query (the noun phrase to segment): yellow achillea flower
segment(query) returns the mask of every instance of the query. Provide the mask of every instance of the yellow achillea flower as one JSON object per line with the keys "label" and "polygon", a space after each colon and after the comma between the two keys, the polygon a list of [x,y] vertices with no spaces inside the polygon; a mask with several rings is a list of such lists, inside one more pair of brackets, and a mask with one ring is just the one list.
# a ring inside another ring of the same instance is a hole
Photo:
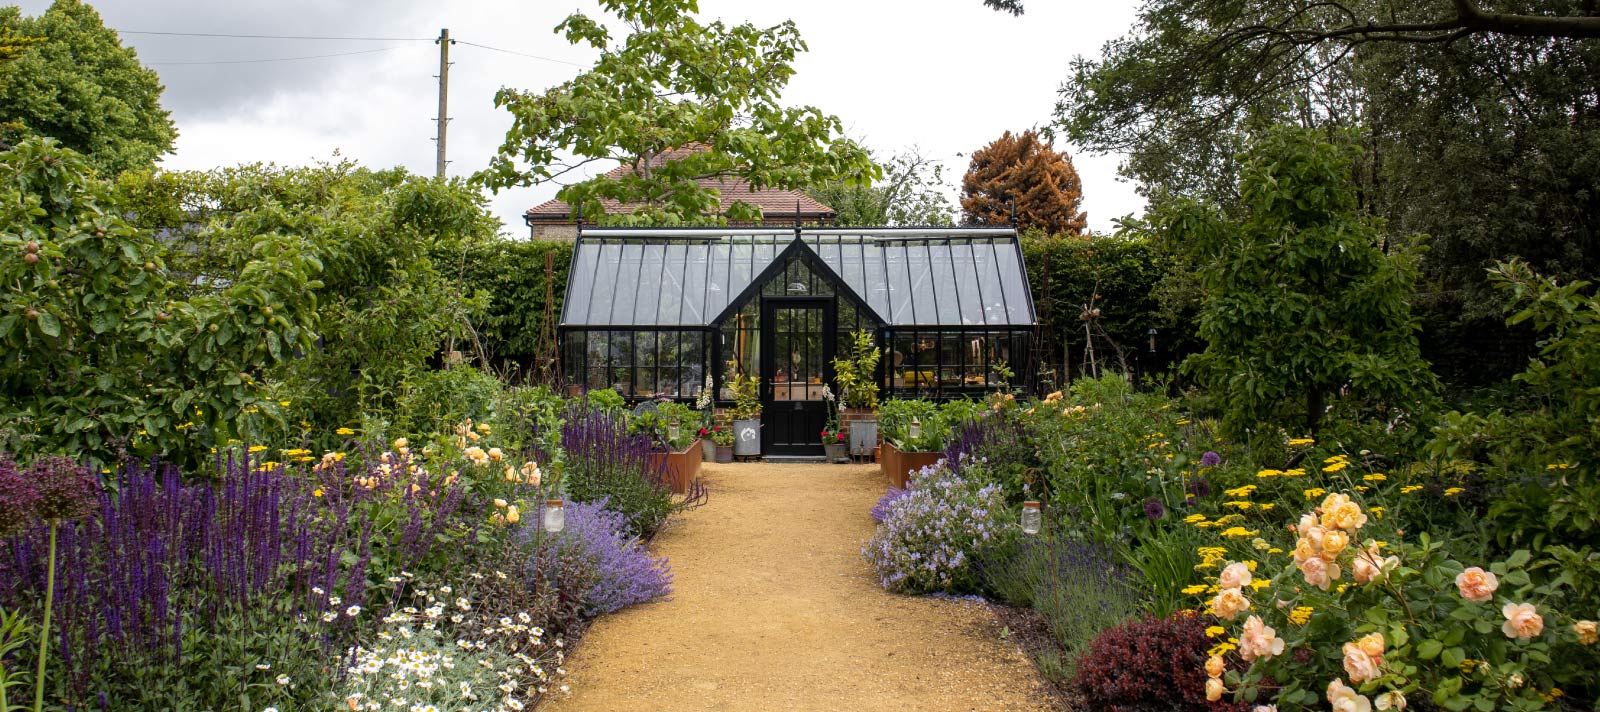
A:
{"label": "yellow achillea flower", "polygon": [[1326,473],[1336,473],[1348,467],[1348,463],[1344,461],[1337,461],[1322,468],[1322,471]]}
{"label": "yellow achillea flower", "polygon": [[1284,474],[1282,471],[1274,469],[1263,469],[1257,473],[1257,478],[1267,478],[1276,476],[1280,476]]}
{"label": "yellow achillea flower", "polygon": [[1355,485],[1353,488],[1357,491],[1361,492],[1365,492],[1371,489],[1367,486],[1363,485]]}
{"label": "yellow achillea flower", "polygon": [[1286,616],[1290,622],[1296,625],[1305,625],[1309,620],[1315,608],[1304,606],[1295,608]]}
{"label": "yellow achillea flower", "polygon": [[1387,476],[1382,473],[1371,473],[1363,477],[1363,481],[1380,482],[1387,480]]}
{"label": "yellow achillea flower", "polygon": [[1205,629],[1205,635],[1209,638],[1214,638],[1222,636],[1226,633],[1226,629],[1221,626],[1210,626]]}
{"label": "yellow achillea flower", "polygon": [[1197,584],[1195,585],[1191,585],[1181,589],[1181,593],[1188,595],[1196,595],[1205,593],[1208,587],[1202,584]]}
{"label": "yellow achillea flower", "polygon": [[1223,506],[1234,507],[1243,510],[1249,510],[1255,503],[1248,501],[1228,501],[1223,503]]}
{"label": "yellow achillea flower", "polygon": [[1187,419],[1179,419],[1175,424],[1180,426],[1189,424],[1191,420]]}
{"label": "yellow achillea flower", "polygon": [[1315,440],[1311,438],[1296,438],[1288,441],[1286,445],[1293,447],[1311,445],[1315,443]]}
{"label": "yellow achillea flower", "polygon": [[1458,494],[1464,491],[1464,489],[1460,487],[1451,487],[1444,490],[1443,494],[1446,496],[1453,496]]}
{"label": "yellow achillea flower", "polygon": [[1195,552],[1202,557],[1207,558],[1212,558],[1225,556],[1227,551],[1225,547],[1198,547]]}
{"label": "yellow achillea flower", "polygon": [[1248,530],[1242,527],[1235,526],[1225,530],[1220,534],[1224,537],[1229,538],[1238,538],[1253,537],[1260,533],[1256,530]]}
{"label": "yellow achillea flower", "polygon": [[1403,494],[1410,494],[1421,490],[1424,487],[1420,485],[1408,485],[1401,488],[1400,492]]}
{"label": "yellow achillea flower", "polygon": [[1374,507],[1369,507],[1369,511],[1373,514],[1376,519],[1381,520],[1383,517],[1383,513],[1386,511],[1384,507],[1378,506],[1372,506]]}
{"label": "yellow achillea flower", "polygon": [[354,435],[355,431],[347,427],[343,427],[336,429],[335,434],[342,436],[347,436]]}
{"label": "yellow achillea flower", "polygon": [[1231,638],[1229,642],[1220,643],[1208,651],[1208,656],[1220,656],[1237,649],[1237,641]]}
{"label": "yellow achillea flower", "polygon": [[1282,476],[1287,477],[1296,477],[1305,475],[1307,471],[1303,468],[1296,468],[1288,470],[1282,472]]}
{"label": "yellow achillea flower", "polygon": [[1239,498],[1250,496],[1257,488],[1257,485],[1250,484],[1236,488],[1225,490],[1224,493],[1227,496]]}
{"label": "yellow achillea flower", "polygon": [[1304,490],[1303,494],[1307,500],[1314,499],[1323,495],[1326,494],[1326,490],[1319,488],[1312,488]]}
{"label": "yellow achillea flower", "polygon": [[1276,505],[1275,503],[1264,503],[1260,504],[1258,508],[1263,511],[1274,509]]}
{"label": "yellow achillea flower", "polygon": [[248,452],[252,454],[262,452],[268,449],[265,445],[253,445],[248,448]]}
{"label": "yellow achillea flower", "polygon": [[1253,581],[1249,584],[1253,590],[1258,591],[1271,585],[1269,580],[1256,578],[1252,580]]}
{"label": "yellow achillea flower", "polygon": [[1188,516],[1183,520],[1187,523],[1194,524],[1206,521],[1206,516],[1200,513],[1196,513]]}
{"label": "yellow achillea flower", "polygon": [[1267,550],[1267,554],[1272,554],[1283,553],[1283,549],[1276,547],[1272,547]]}
{"label": "yellow achillea flower", "polygon": [[1545,466],[1547,470],[1562,470],[1571,469],[1572,465],[1568,463],[1556,463]]}

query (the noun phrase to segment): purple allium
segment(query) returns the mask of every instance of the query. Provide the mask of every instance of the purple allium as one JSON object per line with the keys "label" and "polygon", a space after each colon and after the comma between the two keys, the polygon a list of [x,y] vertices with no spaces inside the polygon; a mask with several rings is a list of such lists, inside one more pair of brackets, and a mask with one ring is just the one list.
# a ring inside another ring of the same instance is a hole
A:
{"label": "purple allium", "polygon": [[37,517],[43,520],[72,521],[87,517],[97,508],[99,485],[86,468],[71,459],[60,457],[45,457],[35,461],[28,473],[38,494],[35,510]]}
{"label": "purple allium", "polygon": [[1221,458],[1219,454],[1213,451],[1207,451],[1202,456],[1200,464],[1204,467],[1214,467],[1221,464]]}
{"label": "purple allium", "polygon": [[905,497],[910,490],[891,487],[878,501],[871,510],[871,515],[876,522],[883,522],[891,507],[897,502]]}
{"label": "purple allium", "polygon": [[1211,494],[1211,487],[1208,481],[1202,477],[1197,477],[1190,481],[1186,489],[1187,492],[1197,498],[1204,498]]}
{"label": "purple allium", "polygon": [[0,455],[0,540],[25,532],[35,519],[39,495],[29,476],[19,471],[14,461],[8,456]]}
{"label": "purple allium", "polygon": [[1147,517],[1152,520],[1158,520],[1163,519],[1166,513],[1166,509],[1162,501],[1156,497],[1151,497],[1145,501],[1143,508]]}

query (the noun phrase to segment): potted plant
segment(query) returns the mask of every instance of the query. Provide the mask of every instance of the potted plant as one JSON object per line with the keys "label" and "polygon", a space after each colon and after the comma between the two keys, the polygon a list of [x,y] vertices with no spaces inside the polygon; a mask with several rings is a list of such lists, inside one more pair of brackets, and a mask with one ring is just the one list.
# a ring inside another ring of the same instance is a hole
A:
{"label": "potted plant", "polygon": [[845,348],[845,355],[834,359],[835,380],[839,386],[840,402],[848,432],[849,454],[863,457],[874,451],[878,444],[878,422],[874,415],[878,406],[879,386],[877,380],[877,371],[882,352],[877,346],[872,333],[866,330],[860,330],[852,334]]}
{"label": "potted plant", "polygon": [[703,452],[692,424],[697,421],[694,412],[683,404],[668,401],[657,404],[653,410],[639,410],[629,420],[630,431],[650,433],[652,444],[651,462],[668,473],[668,483],[673,493],[687,493],[692,482],[700,475]]}
{"label": "potted plant", "polygon": [[733,459],[733,453],[734,435],[731,427],[723,425],[713,425],[710,440],[715,443],[714,454],[714,461],[718,463],[731,463]]}
{"label": "potted plant", "polygon": [[711,434],[715,427],[714,420],[713,398],[715,385],[712,375],[708,373],[702,388],[696,399],[695,408],[699,413],[699,421],[701,426],[698,431],[703,452],[703,460],[713,460],[715,455],[714,450],[715,446]]}
{"label": "potted plant", "polygon": [[884,441],[879,461],[891,487],[905,489],[909,480],[909,473],[934,464],[942,457],[950,429],[950,424],[937,404],[924,400],[891,400],[883,404],[880,414]]}
{"label": "potted plant", "polygon": [[827,461],[836,463],[847,459],[849,454],[846,433],[840,430],[836,422],[831,422],[821,433],[821,438]]}
{"label": "potted plant", "polygon": [[759,418],[761,413],[761,404],[759,396],[759,379],[751,375],[735,372],[729,380],[734,403],[729,412],[733,420],[732,429],[734,440],[734,454],[738,456],[756,456],[760,454],[761,443]]}

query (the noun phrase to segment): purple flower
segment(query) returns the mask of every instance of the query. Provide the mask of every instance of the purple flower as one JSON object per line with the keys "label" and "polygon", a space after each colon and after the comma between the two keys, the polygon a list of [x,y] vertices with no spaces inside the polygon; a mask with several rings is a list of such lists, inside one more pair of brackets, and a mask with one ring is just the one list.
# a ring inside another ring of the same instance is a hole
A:
{"label": "purple flower", "polygon": [[17,469],[16,464],[9,456],[0,455],[0,539],[7,538],[24,532],[35,521],[39,494],[29,476],[25,475]]}
{"label": "purple flower", "polygon": [[1144,511],[1147,517],[1152,520],[1159,520],[1165,517],[1166,511],[1165,506],[1159,498],[1155,497],[1151,497],[1144,502]]}
{"label": "purple flower", "polygon": [[[652,557],[639,540],[629,536],[628,520],[623,515],[606,509],[607,500],[602,499],[594,502],[574,502],[566,505],[564,531],[554,545],[542,547],[530,572],[530,583],[537,584],[540,576],[551,567],[583,570],[565,572],[570,576],[586,581],[588,585],[581,595],[584,611],[589,615],[610,613],[628,606],[649,601],[671,593],[671,574],[666,557]],[[529,540],[543,534],[528,526],[523,532]]]}
{"label": "purple flower", "polygon": [[904,498],[910,491],[905,489],[891,487],[878,501],[871,510],[871,515],[876,522],[883,522],[891,508],[894,504]]}
{"label": "purple flower", "polygon": [[43,520],[72,521],[88,517],[96,509],[99,486],[86,468],[71,459],[60,457],[46,457],[35,461],[28,472],[38,496],[35,506],[36,517]]}
{"label": "purple flower", "polygon": [[1221,464],[1221,457],[1215,451],[1207,451],[1202,456],[1200,464],[1204,467],[1214,467]]}
{"label": "purple flower", "polygon": [[1195,497],[1202,498],[1209,496],[1212,490],[1208,481],[1202,477],[1195,477],[1187,486],[1186,491]]}

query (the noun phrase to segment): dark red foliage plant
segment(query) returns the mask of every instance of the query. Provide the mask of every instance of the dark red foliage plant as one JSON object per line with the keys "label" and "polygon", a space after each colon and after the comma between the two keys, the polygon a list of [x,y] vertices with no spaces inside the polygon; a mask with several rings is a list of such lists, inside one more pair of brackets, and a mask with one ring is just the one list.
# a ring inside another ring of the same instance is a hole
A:
{"label": "dark red foliage plant", "polygon": [[1225,700],[1214,703],[1206,702],[1204,688],[1207,678],[1203,666],[1213,642],[1204,635],[1209,618],[1186,612],[1180,612],[1170,617],[1137,619],[1103,631],[1093,639],[1088,650],[1079,660],[1072,687],[1082,699],[1081,708],[1114,712],[1179,712],[1183,711],[1244,710],[1246,706]]}

